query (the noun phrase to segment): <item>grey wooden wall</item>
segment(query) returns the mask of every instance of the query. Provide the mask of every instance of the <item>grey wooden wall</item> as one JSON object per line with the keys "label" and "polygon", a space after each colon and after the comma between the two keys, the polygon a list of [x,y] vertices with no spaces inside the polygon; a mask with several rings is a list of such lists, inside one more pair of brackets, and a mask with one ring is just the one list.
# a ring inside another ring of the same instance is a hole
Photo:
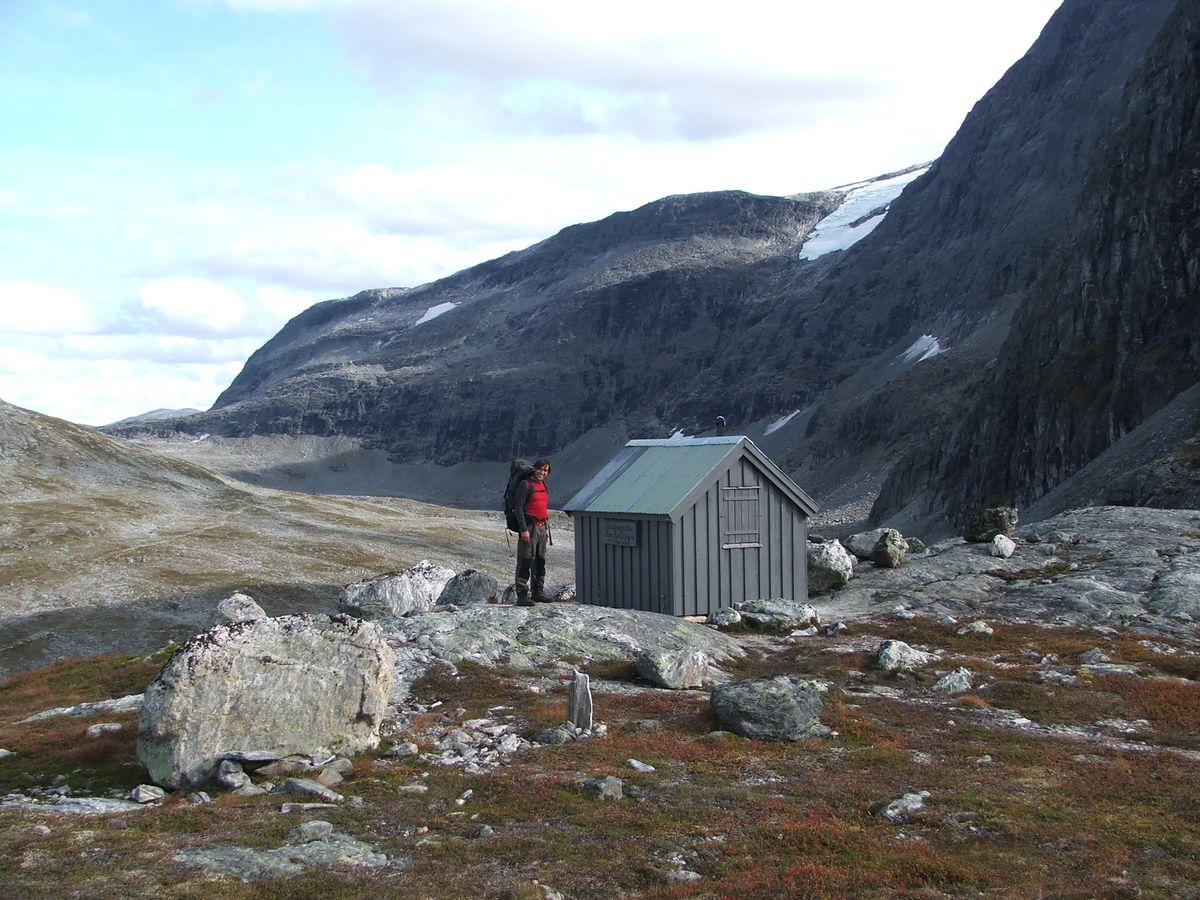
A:
{"label": "grey wooden wall", "polygon": [[[672,524],[666,520],[634,519],[615,516],[578,514],[574,517],[576,582],[577,600],[581,603],[672,614],[675,605],[671,566]],[[635,522],[637,530],[637,547],[615,546],[605,541],[606,521]]]}
{"label": "grey wooden wall", "polygon": [[737,459],[677,521],[637,519],[637,547],[615,545],[605,540],[606,520],[630,522],[631,518],[596,514],[575,515],[576,585],[578,602],[621,608],[630,608],[677,615],[702,615],[741,600],[772,597],[807,600],[806,563],[807,520],[801,510],[746,458]]}
{"label": "grey wooden wall", "polygon": [[[742,457],[720,476],[690,509],[684,512],[675,533],[676,615],[703,615],[722,606],[749,599],[776,597],[807,600],[806,556],[807,521],[803,513],[750,462]],[[757,519],[758,541],[752,541],[747,530]],[[744,508],[754,492],[757,496],[753,515]],[[757,492],[736,489],[757,486]]]}

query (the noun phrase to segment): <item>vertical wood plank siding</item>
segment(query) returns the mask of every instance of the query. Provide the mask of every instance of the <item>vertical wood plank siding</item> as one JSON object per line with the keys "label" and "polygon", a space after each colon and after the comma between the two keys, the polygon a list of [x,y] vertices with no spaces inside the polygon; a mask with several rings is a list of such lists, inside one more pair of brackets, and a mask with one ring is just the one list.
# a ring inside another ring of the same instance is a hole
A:
{"label": "vertical wood plank siding", "polygon": [[[702,615],[747,599],[778,597],[807,600],[806,556],[807,520],[803,511],[745,456],[735,459],[675,521],[584,513],[575,514],[576,580],[578,601],[582,603],[683,615]],[[751,491],[723,495],[723,488],[757,486],[758,546],[725,547],[726,533],[731,527],[743,537],[754,529],[742,514],[733,522],[722,496],[746,497]],[[604,543],[606,518],[637,522],[638,536],[636,548]]]}
{"label": "vertical wood plank siding", "polygon": [[577,599],[581,603],[619,608],[672,613],[671,569],[668,555],[662,552],[668,548],[671,522],[637,519],[638,547],[628,547],[606,544],[604,540],[604,524],[607,516],[580,514],[575,517],[575,564]]}

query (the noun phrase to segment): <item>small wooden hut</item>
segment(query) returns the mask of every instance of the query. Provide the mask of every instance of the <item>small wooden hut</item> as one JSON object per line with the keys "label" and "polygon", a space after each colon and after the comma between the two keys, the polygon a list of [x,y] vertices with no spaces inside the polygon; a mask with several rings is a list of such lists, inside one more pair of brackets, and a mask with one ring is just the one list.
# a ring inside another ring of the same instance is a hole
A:
{"label": "small wooden hut", "polygon": [[682,615],[702,615],[747,599],[779,597],[803,601],[807,599],[806,547],[808,518],[818,506],[746,436],[631,441],[563,508],[574,520],[577,600],[583,603]]}

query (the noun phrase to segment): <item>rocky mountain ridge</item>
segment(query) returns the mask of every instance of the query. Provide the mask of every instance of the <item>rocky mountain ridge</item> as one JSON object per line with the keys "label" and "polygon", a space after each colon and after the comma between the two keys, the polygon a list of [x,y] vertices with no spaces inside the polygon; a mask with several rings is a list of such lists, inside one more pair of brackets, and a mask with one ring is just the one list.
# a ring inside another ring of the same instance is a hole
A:
{"label": "rocky mountain ridge", "polygon": [[[1157,409],[1156,404],[1127,401],[1112,428],[1097,423],[1110,410],[1062,403],[1033,354],[1108,358],[1083,325],[1054,337],[1028,324],[1043,319],[1059,294],[1048,271],[1070,272],[1080,254],[1110,253],[1112,229],[1087,233],[1100,210],[1123,211],[1145,185],[1118,172],[1137,152],[1125,142],[1156,141],[1155,71],[1171,71],[1194,86],[1186,32],[1193,0],[1066,0],[1031,49],[974,108],[939,160],[896,199],[881,224],[852,249],[812,260],[798,259],[806,235],[841,201],[838,192],[771,198],[733,192],[673,197],[565,231],[532,247],[415,289],[371,291],[318,305],[295,319],[255,355],[209,413],[123,429],[120,433],[350,436],[410,470],[382,490],[416,496],[451,466],[500,462],[519,453],[547,452],[568,460],[578,485],[627,438],[703,432],[718,414],[757,439],[822,505],[863,508],[885,488],[873,516],[944,534],[981,500],[1034,499],[1065,480]],[[1015,381],[1022,388],[991,424],[987,392]],[[1175,353],[1163,401],[1190,384],[1186,358]],[[1159,222],[1184,221],[1188,209],[1162,191]],[[1008,445],[1035,446],[1038,464],[1004,464]],[[1011,411],[1059,409],[1063,423],[1034,438],[1046,417]],[[928,337],[944,351],[923,360],[905,353]],[[1194,94],[1172,81],[1181,117]],[[491,506],[494,497],[466,492],[453,501]],[[1132,233],[1122,253],[1131,260],[1147,243]],[[1130,283],[1142,298],[1155,294],[1153,278]],[[1186,162],[1178,154],[1157,159],[1162,172]],[[958,482],[988,482],[987,490],[957,489]],[[1195,295],[1185,277],[1180,296]]]}

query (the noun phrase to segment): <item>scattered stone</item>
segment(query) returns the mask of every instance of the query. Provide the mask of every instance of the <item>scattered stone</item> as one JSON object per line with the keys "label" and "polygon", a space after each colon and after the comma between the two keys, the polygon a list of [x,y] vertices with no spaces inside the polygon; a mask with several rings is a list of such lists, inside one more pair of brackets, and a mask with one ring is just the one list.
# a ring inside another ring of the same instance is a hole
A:
{"label": "scattered stone", "polygon": [[907,546],[900,532],[894,529],[885,529],[877,541],[872,551],[871,560],[876,566],[883,568],[897,568],[903,564],[907,553]]}
{"label": "scattered stone", "polygon": [[956,630],[956,635],[962,636],[971,635],[993,635],[995,630],[982,620],[977,620],[964,625]]}
{"label": "scattered stone", "polygon": [[1139,676],[1139,671],[1135,665],[1108,663],[1078,665],[1075,671],[1079,676],[1090,677],[1111,675],[1128,676]]}
{"label": "scattered stone", "polygon": [[127,798],[136,803],[144,804],[161,801],[165,798],[166,794],[164,790],[158,786],[152,785],[142,784],[131,790]]}
{"label": "scattered stone", "polygon": [[921,539],[914,537],[910,537],[905,539],[908,555],[915,555],[927,552],[927,545]]}
{"label": "scattered stone", "polygon": [[1017,526],[1019,519],[1018,509],[1011,507],[995,507],[982,510],[972,518],[965,532],[964,536],[967,541],[973,543],[987,543],[992,541],[998,533],[1007,536],[1012,535]]}
{"label": "scattered stone", "polygon": [[395,744],[382,754],[386,758],[400,758],[414,756],[419,753],[419,748],[417,744],[412,742],[404,742]]}
{"label": "scattered stone", "polygon": [[638,676],[659,687],[676,690],[701,687],[708,679],[709,669],[709,658],[702,650],[676,651],[667,649],[645,650],[635,658],[634,669]]}
{"label": "scattered stone", "polygon": [[573,583],[567,583],[552,589],[547,592],[547,601],[554,603],[574,603],[576,600],[576,585]]}
{"label": "scattered stone", "polygon": [[250,777],[245,773],[241,765],[234,760],[224,759],[219,763],[217,771],[217,781],[223,786],[233,791],[247,787],[252,784]]}
{"label": "scattered stone", "polygon": [[333,825],[327,821],[321,820],[311,820],[302,823],[295,827],[290,835],[293,840],[303,843],[319,840],[323,840],[331,836],[334,831]]}
{"label": "scattered stone", "polygon": [[850,631],[848,625],[844,622],[839,620],[826,626],[823,630],[824,635],[828,637],[834,637],[842,633]]}
{"label": "scattered stone", "polygon": [[709,613],[707,620],[707,624],[713,625],[719,627],[727,627],[739,624],[742,620],[741,614],[738,610],[731,607],[722,607]]}
{"label": "scattered stone", "polygon": [[482,838],[490,837],[495,834],[495,830],[490,825],[484,824],[479,827],[476,836]]}
{"label": "scattered stone", "polygon": [[927,791],[907,793],[874,810],[875,814],[894,824],[902,824],[908,822],[908,817],[924,808],[926,800],[932,795]]}
{"label": "scattered stone", "polygon": [[805,628],[792,631],[789,635],[790,638],[798,638],[815,636],[819,634],[819,629],[815,626],[811,625]]}
{"label": "scattered stone", "polygon": [[325,801],[333,802],[342,801],[344,797],[314,780],[305,778],[287,778],[270,790],[272,794],[294,794],[315,796]]}
{"label": "scattered stone", "polygon": [[1101,664],[1111,662],[1111,659],[1105,654],[1101,648],[1097,647],[1087,650],[1079,655],[1079,659],[1086,664]]}
{"label": "scattered stone", "polygon": [[339,611],[367,620],[382,620],[399,618],[412,613],[431,610],[446,586],[455,575],[452,570],[423,559],[416,565],[402,573],[390,573],[345,586],[342,591],[339,603]]}
{"label": "scattered stone", "polygon": [[589,677],[586,673],[575,671],[568,694],[567,721],[571,726],[587,731],[591,730],[593,723],[593,705]]}
{"label": "scattered stone", "polygon": [[584,778],[579,780],[575,783],[585,794],[594,799],[607,801],[612,800],[621,800],[623,796],[623,782],[614,776]]}
{"label": "scattered stone", "polygon": [[910,672],[921,668],[930,664],[939,658],[938,654],[917,650],[901,640],[884,640],[879,647],[874,662],[874,667],[887,672]]}
{"label": "scattered stone", "polygon": [[350,754],[377,746],[394,676],[396,658],[378,626],[349,617],[289,616],[216,627],[188,641],[176,652],[147,689],[139,721],[138,756],[156,783],[173,789],[202,783],[214,774],[220,760],[239,748],[267,750],[279,757],[321,746]]}
{"label": "scattered stone", "polygon": [[712,709],[723,726],[738,734],[751,739],[788,741],[827,734],[828,730],[818,722],[823,706],[824,685],[814,681],[783,675],[770,678],[756,678],[733,681],[715,688],[711,696]]}
{"label": "scattered stone", "polygon": [[972,673],[964,667],[959,667],[941,678],[934,684],[932,689],[940,693],[961,693],[972,689]]}
{"label": "scattered stone", "polygon": [[119,714],[139,711],[143,702],[143,694],[136,694],[114,699],[82,703],[75,706],[54,708],[36,713],[22,720],[16,724],[26,724],[58,716],[87,717],[105,713]]}
{"label": "scattered stone", "polygon": [[0,749],[0,759],[3,759],[17,755],[14,751],[12,751],[5,749]]}
{"label": "scattered stone", "polygon": [[998,534],[993,538],[990,552],[993,557],[1008,559],[1015,553],[1017,544],[1004,534]]}
{"label": "scattered stone", "polygon": [[899,619],[908,620],[916,617],[918,614],[902,605],[898,605],[893,610],[893,616]]}
{"label": "scattered stone", "polygon": [[145,805],[131,800],[95,797],[73,797],[59,796],[48,802],[19,794],[11,794],[0,798],[0,808],[22,809],[61,814],[86,816],[125,813],[149,808]]}
{"label": "scattered stone", "polygon": [[807,543],[807,568],[809,592],[814,595],[820,594],[840,587],[848,583],[853,576],[854,568],[854,560],[838,540],[834,540],[826,543],[818,544]]}
{"label": "scattered stone", "polygon": [[452,605],[458,607],[470,606],[493,603],[498,598],[499,592],[498,584],[495,578],[485,573],[472,569],[466,569],[449,580],[435,603],[438,607]]}
{"label": "scattered stone", "polygon": [[97,723],[88,727],[85,732],[86,738],[98,738],[105,734],[120,732],[124,727],[118,723]]}
{"label": "scattered stone", "polygon": [[629,723],[634,727],[642,731],[653,732],[661,729],[661,721],[653,719],[639,719]]}
{"label": "scattered stone", "polygon": [[344,777],[340,771],[334,766],[330,765],[322,768],[316,776],[315,780],[326,787],[331,788],[344,781]]}
{"label": "scattered stone", "polygon": [[192,805],[204,805],[212,802],[210,795],[204,791],[195,791],[187,794],[184,799],[188,803]]}
{"label": "scattered stone", "polygon": [[536,743],[544,745],[561,745],[566,743],[574,738],[573,732],[569,731],[567,726],[560,725],[552,728],[546,729],[538,733],[534,739]]}
{"label": "scattered stone", "polygon": [[422,783],[415,782],[400,786],[399,790],[401,793],[412,794],[425,794],[428,790],[428,786]]}
{"label": "scattered stone", "polygon": [[994,763],[993,757],[989,754],[984,754],[975,760],[976,764],[983,765],[990,765]]}
{"label": "scattered stone", "polygon": [[218,602],[217,613],[223,623],[233,624],[250,622],[267,617],[266,613],[258,603],[249,595],[240,592],[236,592]]}
{"label": "scattered stone", "polygon": [[656,771],[655,767],[632,758],[626,761],[628,766],[638,772],[643,773],[651,773]]}

